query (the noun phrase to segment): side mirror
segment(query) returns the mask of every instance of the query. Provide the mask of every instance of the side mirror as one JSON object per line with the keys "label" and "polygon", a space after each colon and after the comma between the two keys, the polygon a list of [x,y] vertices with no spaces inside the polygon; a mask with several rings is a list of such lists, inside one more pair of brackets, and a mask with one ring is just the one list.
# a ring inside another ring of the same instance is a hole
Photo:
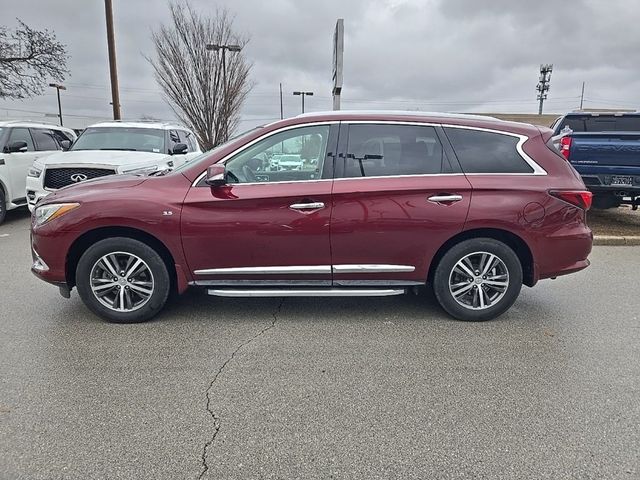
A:
{"label": "side mirror", "polygon": [[60,142],[60,147],[61,145],[63,151],[68,151],[71,145],[71,141],[67,140],[63,140],[61,141]]}
{"label": "side mirror", "polygon": [[188,149],[187,145],[183,143],[176,143],[172,150],[172,154],[186,154]]}
{"label": "side mirror", "polygon": [[225,185],[227,181],[225,165],[221,163],[216,163],[207,168],[207,174],[205,182],[212,187],[217,187]]}
{"label": "side mirror", "polygon": [[29,149],[27,147],[27,143],[23,141],[18,141],[11,143],[8,147],[8,151],[11,152],[25,152]]}

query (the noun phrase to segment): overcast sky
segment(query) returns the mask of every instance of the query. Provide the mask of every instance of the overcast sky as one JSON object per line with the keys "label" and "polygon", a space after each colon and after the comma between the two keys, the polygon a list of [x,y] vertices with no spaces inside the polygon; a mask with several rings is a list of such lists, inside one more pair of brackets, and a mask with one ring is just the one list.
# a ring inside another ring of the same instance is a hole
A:
{"label": "overcast sky", "polygon": [[[213,14],[217,6],[225,6],[234,14],[236,31],[251,37],[244,53],[253,65],[251,76],[254,87],[244,107],[242,128],[280,118],[278,84],[283,83],[285,117],[300,113],[300,97],[291,96],[293,90],[314,90],[315,96],[306,100],[306,111],[331,109],[331,80],[332,36],[337,17],[345,20],[343,109],[415,109],[433,111],[484,112],[537,112],[536,87],[540,62],[555,64],[545,113],[560,113],[578,107],[582,81],[586,82],[585,107],[639,108],[640,102],[640,3],[636,0],[536,0],[237,0],[233,1],[193,0],[194,7],[204,14]],[[104,7],[103,0],[22,0],[2,3],[2,23],[13,28],[16,16],[34,28],[50,28],[68,48],[70,75],[65,82],[69,90],[62,93],[65,124],[78,128],[111,115]],[[154,55],[149,32],[168,19],[166,0],[114,0],[116,40],[123,118],[137,118],[146,115],[172,120],[173,114],[163,101],[149,65],[142,55]],[[12,118],[44,119],[44,113],[56,113],[55,91],[50,89],[45,95],[20,102],[0,101],[0,119]]]}

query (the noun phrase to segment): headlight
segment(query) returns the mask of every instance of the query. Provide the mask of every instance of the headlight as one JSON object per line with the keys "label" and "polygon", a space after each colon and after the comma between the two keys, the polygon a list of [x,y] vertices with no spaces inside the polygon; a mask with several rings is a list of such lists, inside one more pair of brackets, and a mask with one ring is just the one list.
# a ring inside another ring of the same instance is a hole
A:
{"label": "headlight", "polygon": [[40,226],[62,216],[80,206],[80,203],[60,203],[58,204],[50,204],[39,206],[36,209],[34,214],[35,220],[35,226]]}
{"label": "headlight", "polygon": [[28,177],[39,178],[42,172],[43,168],[43,166],[35,163],[29,168],[27,175]]}

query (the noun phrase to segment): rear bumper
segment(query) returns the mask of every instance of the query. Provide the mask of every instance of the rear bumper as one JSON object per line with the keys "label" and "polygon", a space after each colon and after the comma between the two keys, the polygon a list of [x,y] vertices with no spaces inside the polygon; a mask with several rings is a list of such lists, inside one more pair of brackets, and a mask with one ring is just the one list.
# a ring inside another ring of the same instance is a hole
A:
{"label": "rear bumper", "polygon": [[588,257],[592,250],[593,240],[593,233],[585,224],[572,228],[568,227],[557,232],[552,235],[541,238],[538,245],[544,253],[536,255],[535,280],[539,280],[571,274],[587,268],[590,264]]}
{"label": "rear bumper", "polygon": [[[621,175],[606,173],[608,174],[582,174],[581,176],[585,184],[590,191],[594,193],[604,193],[611,194],[622,197],[635,196],[640,196],[640,176],[636,175],[620,174]],[[613,178],[616,177],[630,177],[632,181],[631,185],[612,184]]]}

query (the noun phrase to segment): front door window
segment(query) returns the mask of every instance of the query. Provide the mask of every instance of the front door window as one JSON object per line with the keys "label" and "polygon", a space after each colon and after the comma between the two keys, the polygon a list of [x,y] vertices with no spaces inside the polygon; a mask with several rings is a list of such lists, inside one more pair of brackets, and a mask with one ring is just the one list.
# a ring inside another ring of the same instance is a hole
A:
{"label": "front door window", "polygon": [[278,133],[260,141],[238,154],[226,162],[226,167],[229,183],[267,183],[283,181],[302,181],[319,180],[322,176],[326,156],[330,125],[320,125],[293,129]]}

